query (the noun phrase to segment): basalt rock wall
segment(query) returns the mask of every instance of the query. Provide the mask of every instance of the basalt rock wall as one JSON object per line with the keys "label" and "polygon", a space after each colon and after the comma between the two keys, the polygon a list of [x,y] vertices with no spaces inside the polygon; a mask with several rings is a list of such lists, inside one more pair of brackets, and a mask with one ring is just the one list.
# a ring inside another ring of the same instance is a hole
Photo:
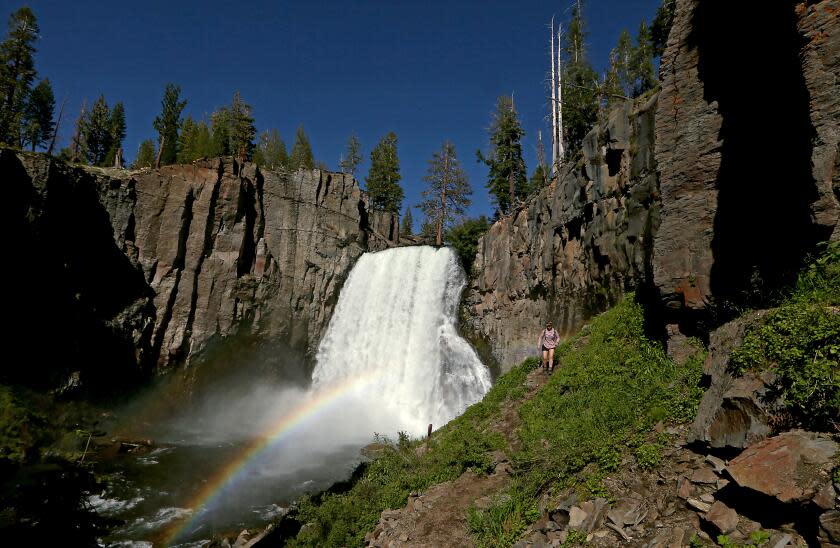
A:
{"label": "basalt rock wall", "polygon": [[463,311],[467,329],[485,341],[503,370],[536,353],[538,335],[545,321],[551,319],[562,334],[571,334],[592,315],[611,305],[626,292],[642,285],[650,269],[652,235],[658,223],[658,202],[654,156],[654,114],[657,100],[655,95],[635,102],[628,102],[611,112],[608,118],[586,136],[580,160],[565,165],[556,179],[512,215],[498,220],[481,240],[473,268],[474,276],[466,294]]}
{"label": "basalt rock wall", "polygon": [[11,304],[19,316],[10,338],[26,350],[26,367],[9,367],[3,374],[10,379],[52,385],[73,371],[81,371],[81,383],[109,385],[193,361],[209,344],[243,332],[263,340],[283,340],[285,349],[302,359],[313,352],[328,322],[339,291],[355,260],[364,252],[398,244],[398,230],[384,234],[381,228],[399,225],[391,216],[368,211],[362,190],[351,176],[314,170],[294,173],[265,172],[250,163],[241,164],[230,158],[198,161],[193,164],[138,171],[73,167],[40,155],[0,149],[0,168],[11,197],[4,205],[12,222],[13,254],[20,271]]}
{"label": "basalt rock wall", "polygon": [[565,335],[578,329],[590,315],[612,304],[625,290],[641,291],[655,324],[676,341],[683,333],[703,335],[728,317],[726,311],[766,305],[761,299],[789,283],[818,242],[840,237],[840,0],[765,3],[751,2],[724,3],[677,0],[674,22],[660,66],[661,89],[657,97],[626,104],[613,111],[586,138],[582,151],[563,167],[551,185],[514,212],[495,223],[481,241],[463,311],[467,327],[488,346],[504,370],[537,350],[537,336],[545,321],[551,318]]}

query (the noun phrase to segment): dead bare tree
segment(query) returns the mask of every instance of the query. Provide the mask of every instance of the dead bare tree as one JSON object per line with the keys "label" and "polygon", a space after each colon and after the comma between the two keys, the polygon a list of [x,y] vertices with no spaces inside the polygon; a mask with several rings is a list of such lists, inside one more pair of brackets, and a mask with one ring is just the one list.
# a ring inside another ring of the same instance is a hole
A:
{"label": "dead bare tree", "polygon": [[162,151],[163,151],[165,145],[166,139],[166,135],[161,135],[160,143],[159,146],[155,162],[155,169],[160,169]]}
{"label": "dead bare tree", "polygon": [[48,155],[52,155],[59,131],[63,116],[63,113],[67,103],[68,99],[67,94],[62,101],[54,128],[49,147],[48,146],[47,153]]}

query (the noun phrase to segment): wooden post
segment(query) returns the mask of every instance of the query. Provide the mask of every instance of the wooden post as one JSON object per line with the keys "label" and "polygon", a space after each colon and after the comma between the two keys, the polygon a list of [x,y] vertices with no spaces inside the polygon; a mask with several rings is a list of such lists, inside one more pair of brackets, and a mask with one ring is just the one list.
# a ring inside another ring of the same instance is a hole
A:
{"label": "wooden post", "polygon": [[430,423],[428,426],[427,438],[430,438],[432,433],[433,425]]}

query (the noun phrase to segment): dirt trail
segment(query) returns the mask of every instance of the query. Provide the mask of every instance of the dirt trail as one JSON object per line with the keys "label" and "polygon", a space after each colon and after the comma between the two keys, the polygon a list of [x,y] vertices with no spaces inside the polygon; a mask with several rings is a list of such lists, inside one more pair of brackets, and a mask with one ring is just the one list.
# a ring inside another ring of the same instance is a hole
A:
{"label": "dirt trail", "polygon": [[[467,521],[467,510],[474,505],[481,507],[489,504],[493,495],[497,494],[508,484],[511,470],[507,455],[501,451],[494,453],[495,471],[488,476],[467,471],[455,480],[435,485],[422,494],[410,497],[404,508],[384,511],[374,530],[366,536],[367,546],[386,548],[410,546],[415,547],[456,547],[472,546],[472,542]],[[516,432],[519,426],[519,416],[517,410],[522,400],[515,402],[508,401],[503,404],[501,418],[491,425],[492,429],[502,434],[506,439],[508,447],[515,447],[519,444]],[[527,390],[524,400],[530,399],[547,380],[549,375],[539,370],[528,373],[525,383]]]}

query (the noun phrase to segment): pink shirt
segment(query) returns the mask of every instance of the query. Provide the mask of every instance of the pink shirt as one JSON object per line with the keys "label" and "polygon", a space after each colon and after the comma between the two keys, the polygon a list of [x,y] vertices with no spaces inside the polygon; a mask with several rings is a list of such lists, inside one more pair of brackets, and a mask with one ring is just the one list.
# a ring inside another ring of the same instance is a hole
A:
{"label": "pink shirt", "polygon": [[552,328],[552,330],[544,329],[540,337],[540,344],[548,349],[552,349],[556,347],[559,342],[560,338],[558,332]]}

